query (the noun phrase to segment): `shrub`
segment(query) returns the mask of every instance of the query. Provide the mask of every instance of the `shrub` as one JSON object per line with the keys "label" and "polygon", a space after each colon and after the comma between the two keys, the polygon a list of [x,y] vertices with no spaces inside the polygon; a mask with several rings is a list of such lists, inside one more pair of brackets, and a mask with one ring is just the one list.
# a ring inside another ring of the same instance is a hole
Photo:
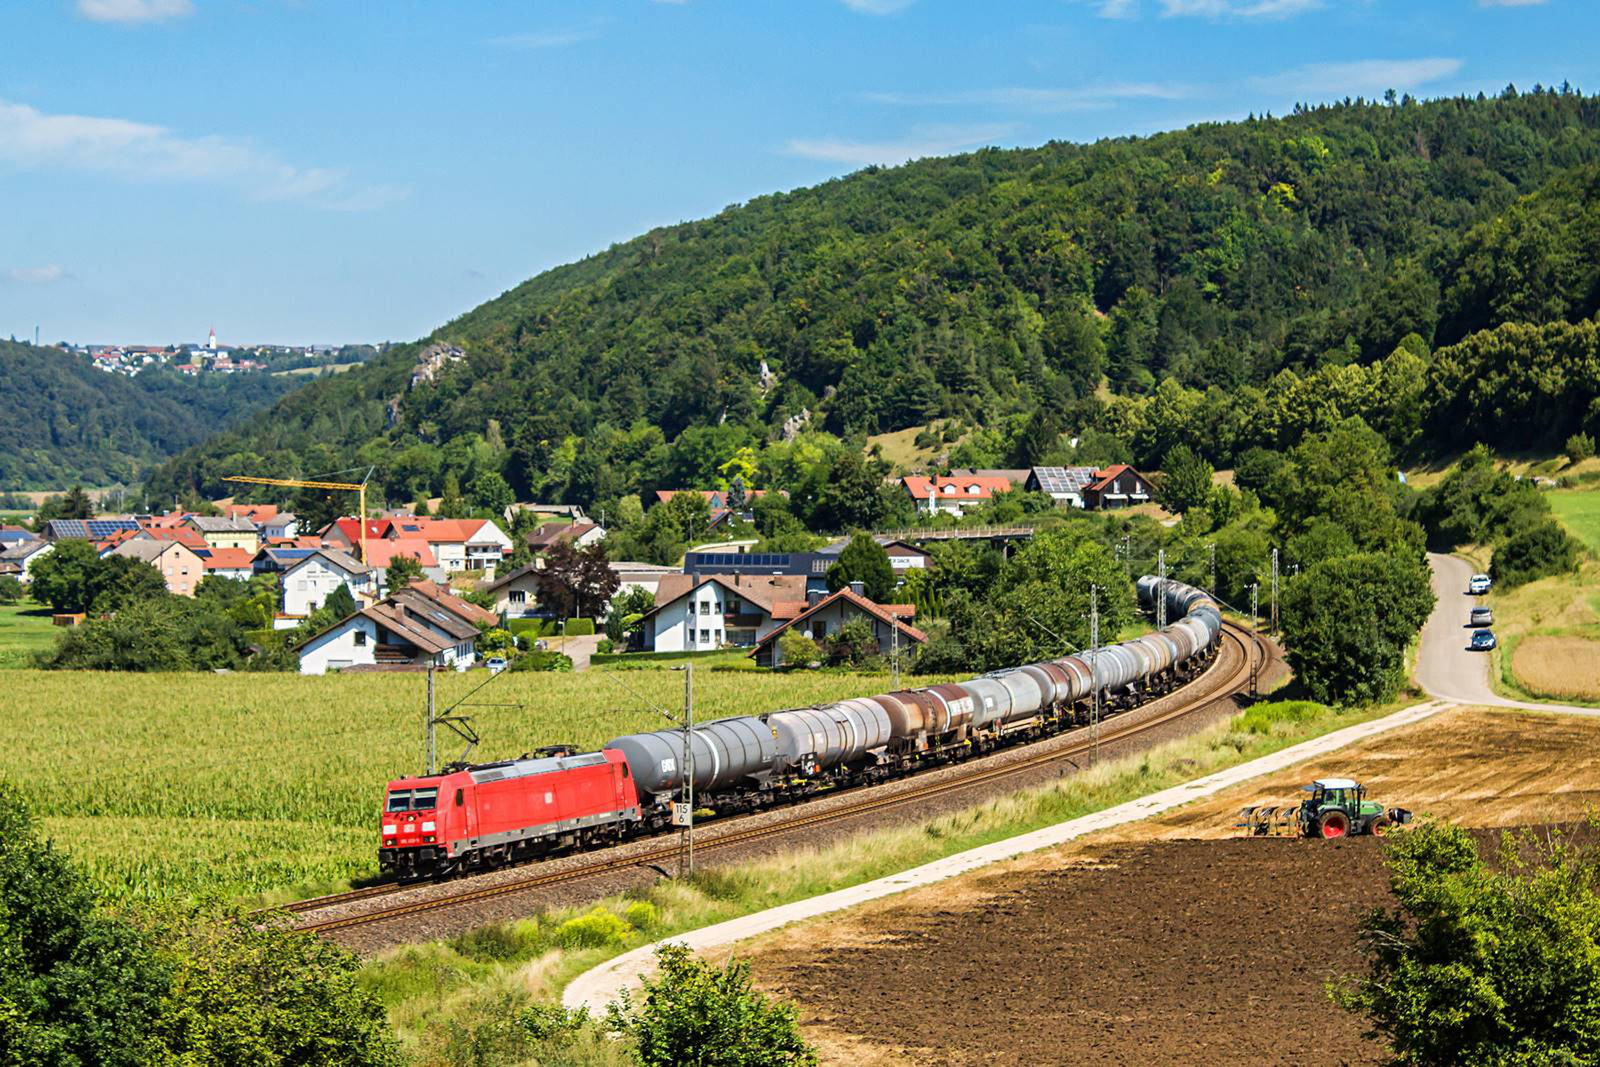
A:
{"label": "shrub", "polygon": [[542,940],[540,927],[535,919],[503,923],[495,923],[476,928],[452,938],[449,943],[451,949],[460,955],[477,961],[505,961],[529,957],[538,951]]}
{"label": "shrub", "polygon": [[1330,990],[1335,1000],[1348,1010],[1363,1015],[1392,1048],[1396,1062],[1406,1064],[1578,1064],[1600,1060],[1600,866],[1593,852],[1581,852],[1558,833],[1504,837],[1497,870],[1484,862],[1468,830],[1430,821],[1393,837],[1384,845],[1396,910],[1374,912],[1362,925],[1368,972]]}
{"label": "shrub", "polygon": [[1269,734],[1277,723],[1300,723],[1314,717],[1324,710],[1324,706],[1312,701],[1275,701],[1254,705],[1240,714],[1236,726],[1238,730],[1253,734]]}
{"label": "shrub", "polygon": [[12,604],[21,600],[24,594],[24,589],[20,581],[12,575],[0,576],[0,604]]}
{"label": "shrub", "polygon": [[800,631],[791,628],[779,636],[778,643],[782,665],[790,667],[806,667],[821,660],[823,654],[817,643]]}
{"label": "shrub", "polygon": [[612,640],[608,637],[601,639],[597,644],[596,649],[597,653],[604,654],[609,654],[613,652],[615,646]]}
{"label": "shrub", "polygon": [[603,947],[620,943],[635,930],[626,920],[603,907],[597,905],[592,911],[565,921],[555,930],[555,940],[564,947],[571,948]]}
{"label": "shrub", "polygon": [[41,1063],[143,1064],[153,1057],[152,1032],[168,977],[163,967],[135,931],[99,913],[91,884],[51,844],[35,836],[28,807],[7,786],[0,782],[0,1060],[8,1064]]}
{"label": "shrub", "polygon": [[510,664],[513,671],[548,671],[569,672],[573,670],[572,660],[564,654],[548,650],[534,650],[519,656]]}
{"label": "shrub", "polygon": [[1578,544],[1554,519],[1547,518],[1521,527],[1494,551],[1490,572],[1495,581],[1506,587],[1513,587],[1544,577],[1573,570],[1577,566]]}
{"label": "shrub", "polygon": [[642,1067],[673,1067],[686,1062],[708,1067],[805,1067],[817,1063],[816,1054],[803,1042],[794,1005],[770,999],[752,988],[747,963],[735,959],[722,969],[705,963],[682,945],[666,945],[657,951],[659,974],[643,983],[643,1003],[636,1007],[627,993],[612,1011],[613,1025],[638,1040],[637,1058]]}
{"label": "shrub", "polygon": [[566,620],[565,632],[566,636],[587,636],[594,635],[596,631],[593,619],[587,618],[570,618]]}
{"label": "shrub", "polygon": [[877,656],[879,651],[877,640],[874,635],[872,625],[863,618],[852,618],[836,631],[828,636],[825,641],[826,662],[830,665],[845,665],[858,666]]}
{"label": "shrub", "polygon": [[624,917],[630,925],[639,930],[647,930],[655,925],[658,920],[656,908],[647,901],[636,901],[629,904],[624,910]]}
{"label": "shrub", "polygon": [[1594,439],[1589,433],[1580,432],[1569,436],[1565,443],[1564,450],[1569,460],[1573,463],[1577,463],[1594,456],[1596,447]]}

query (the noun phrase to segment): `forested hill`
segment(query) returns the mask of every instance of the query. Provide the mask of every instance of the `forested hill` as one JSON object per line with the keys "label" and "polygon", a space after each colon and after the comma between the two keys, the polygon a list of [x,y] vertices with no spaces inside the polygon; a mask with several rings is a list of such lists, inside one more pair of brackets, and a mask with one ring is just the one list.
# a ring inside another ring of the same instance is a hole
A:
{"label": "forested hill", "polygon": [[[861,172],[810,189],[759,198],[704,220],[663,228],[533,279],[442,327],[430,340],[462,345],[469,359],[408,390],[411,346],[336,379],[316,382],[237,432],[220,435],[159,472],[151,488],[220,490],[217,475],[234,470],[311,471],[375,462],[391,499],[437,494],[450,473],[463,483],[492,466],[522,494],[596,502],[664,484],[715,478],[735,454],[761,485],[782,483],[787,459],[768,444],[790,417],[809,413],[809,428],[847,437],[955,418],[964,429],[1005,427],[993,459],[1034,459],[1057,449],[1056,431],[1119,425],[1118,402],[1095,399],[1100,381],[1127,399],[1178,388],[1263,396],[1332,369],[1373,364],[1414,333],[1407,350],[1431,366],[1433,350],[1508,322],[1532,325],[1588,319],[1600,303],[1595,247],[1600,246],[1600,99],[1563,91],[1507,92],[1491,98],[1339,104],[1142,138],[977,153]],[[1020,442],[1017,430],[1040,407],[1061,417],[1035,421],[1048,432]]]}
{"label": "forested hill", "polygon": [[147,370],[132,378],[96,370],[88,359],[52,348],[0,341],[0,490],[60,489],[72,484],[101,485],[132,482],[156,464],[208,438],[241,417],[264,408],[292,388],[291,380],[261,374],[239,375],[212,374],[189,380],[170,368]]}

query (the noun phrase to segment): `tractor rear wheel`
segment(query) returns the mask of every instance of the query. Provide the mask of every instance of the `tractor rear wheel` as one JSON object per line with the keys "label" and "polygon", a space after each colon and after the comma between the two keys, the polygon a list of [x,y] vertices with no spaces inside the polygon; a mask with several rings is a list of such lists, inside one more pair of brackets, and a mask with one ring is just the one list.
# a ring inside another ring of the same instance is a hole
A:
{"label": "tractor rear wheel", "polygon": [[1334,810],[1324,814],[1318,822],[1318,835],[1324,839],[1332,839],[1343,838],[1348,834],[1350,825],[1348,816],[1342,811]]}
{"label": "tractor rear wheel", "polygon": [[1371,834],[1377,836],[1382,836],[1392,827],[1392,821],[1385,815],[1380,815],[1375,817],[1370,821],[1368,829]]}

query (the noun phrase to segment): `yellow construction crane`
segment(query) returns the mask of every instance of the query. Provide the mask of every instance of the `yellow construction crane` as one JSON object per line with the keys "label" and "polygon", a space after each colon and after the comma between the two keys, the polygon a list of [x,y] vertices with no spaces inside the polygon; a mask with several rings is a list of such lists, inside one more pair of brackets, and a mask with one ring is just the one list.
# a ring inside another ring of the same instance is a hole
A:
{"label": "yellow construction crane", "polygon": [[[361,562],[368,563],[367,534],[365,501],[366,497],[366,479],[361,483],[347,483],[327,481],[269,478],[250,476],[226,476],[221,480],[229,482],[317,489],[354,491],[358,493],[358,515],[360,527],[360,544]],[[368,478],[372,475],[369,469]]]}

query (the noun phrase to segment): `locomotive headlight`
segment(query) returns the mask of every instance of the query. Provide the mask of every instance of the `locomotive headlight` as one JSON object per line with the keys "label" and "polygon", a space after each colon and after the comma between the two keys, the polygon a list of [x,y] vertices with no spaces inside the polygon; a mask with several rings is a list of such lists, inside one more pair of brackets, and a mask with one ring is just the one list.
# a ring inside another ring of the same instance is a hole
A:
{"label": "locomotive headlight", "polygon": [[387,824],[382,826],[382,833],[385,835],[393,835],[397,833],[397,828],[395,824]]}
{"label": "locomotive headlight", "polygon": [[435,823],[432,821],[426,821],[422,823],[421,830],[425,833],[430,833],[436,830]]}

